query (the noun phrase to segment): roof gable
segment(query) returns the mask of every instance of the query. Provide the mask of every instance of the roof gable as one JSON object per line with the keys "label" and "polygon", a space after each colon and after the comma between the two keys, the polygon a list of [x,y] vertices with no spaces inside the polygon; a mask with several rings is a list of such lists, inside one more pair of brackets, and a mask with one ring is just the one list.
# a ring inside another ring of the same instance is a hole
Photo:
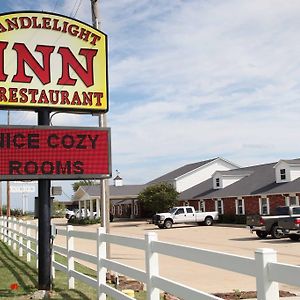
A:
{"label": "roof gable", "polygon": [[201,161],[196,163],[188,164],[176,169],[157,178],[147,183],[150,184],[161,182],[168,182],[176,180],[177,178],[182,176],[199,168],[209,164],[221,158],[216,157],[218,158],[208,159],[210,160]]}
{"label": "roof gable", "polygon": [[[214,198],[235,197],[249,195],[255,195],[265,193],[276,186],[275,177],[275,173],[273,168],[276,163],[272,163],[268,164],[265,164],[248,167],[242,169],[246,171],[252,172],[252,173],[236,182],[222,189],[216,190],[206,195],[205,198]],[[230,174],[231,171],[226,171]]]}

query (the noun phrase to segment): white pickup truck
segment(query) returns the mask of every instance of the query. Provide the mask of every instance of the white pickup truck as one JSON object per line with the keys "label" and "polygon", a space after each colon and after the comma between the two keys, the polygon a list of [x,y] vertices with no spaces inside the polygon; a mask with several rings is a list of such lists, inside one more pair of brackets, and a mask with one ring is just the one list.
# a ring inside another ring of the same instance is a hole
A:
{"label": "white pickup truck", "polygon": [[174,224],[185,223],[196,223],[199,225],[204,224],[207,226],[211,226],[215,220],[218,220],[218,211],[210,212],[196,212],[193,206],[180,206],[178,207],[174,207],[167,213],[158,213],[153,216],[153,223],[162,229],[163,228],[170,229]]}

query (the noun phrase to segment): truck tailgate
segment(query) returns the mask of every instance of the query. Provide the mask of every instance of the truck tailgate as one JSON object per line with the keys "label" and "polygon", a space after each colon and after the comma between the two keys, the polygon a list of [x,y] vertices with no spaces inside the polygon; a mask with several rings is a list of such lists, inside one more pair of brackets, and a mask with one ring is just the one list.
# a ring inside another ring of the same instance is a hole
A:
{"label": "truck tailgate", "polygon": [[296,217],[286,217],[288,218],[283,218],[278,221],[278,225],[284,229],[299,229],[299,228],[296,224],[295,226],[294,220],[295,222]]}
{"label": "truck tailgate", "polygon": [[247,215],[246,221],[246,225],[249,226],[259,226],[264,225],[261,222],[261,216],[259,215],[249,215],[248,217]]}

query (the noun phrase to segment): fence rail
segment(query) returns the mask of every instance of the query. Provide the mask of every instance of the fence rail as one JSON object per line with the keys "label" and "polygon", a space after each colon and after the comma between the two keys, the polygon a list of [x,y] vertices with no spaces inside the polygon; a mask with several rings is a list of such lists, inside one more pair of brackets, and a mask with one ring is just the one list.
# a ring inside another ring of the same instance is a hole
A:
{"label": "fence rail", "polygon": [[[277,262],[277,253],[272,249],[264,248],[255,250],[255,258],[245,257],[219,252],[158,241],[156,233],[150,232],[146,233],[144,239],[124,237],[105,233],[104,228],[98,228],[96,232],[77,231],[69,224],[65,229],[57,228],[57,234],[66,238],[66,247],[54,245],[52,256],[52,271],[54,278],[56,269],[68,275],[68,288],[75,288],[75,279],[84,282],[97,290],[97,299],[102,300],[106,299],[106,295],[119,299],[135,299],[106,284],[106,274],[108,269],[145,283],[147,288],[147,300],[160,300],[160,291],[167,292],[180,298],[189,300],[198,299],[204,300],[221,299],[215,296],[168,279],[159,275],[159,254],[171,256],[193,262],[252,276],[256,278],[257,298],[261,300],[279,300],[278,282],[292,285],[300,286],[300,267]],[[0,239],[18,251],[21,257],[25,250],[27,261],[31,261],[31,255],[37,258],[37,226],[28,222],[24,222],[11,218],[0,217]],[[145,271],[108,259],[106,255],[106,244],[116,244],[145,251]],[[74,250],[74,238],[96,240],[96,255],[81,252]],[[74,265],[75,258],[94,264],[97,270],[97,280],[75,270]],[[67,264],[63,265],[54,260],[54,252],[67,257]]]}

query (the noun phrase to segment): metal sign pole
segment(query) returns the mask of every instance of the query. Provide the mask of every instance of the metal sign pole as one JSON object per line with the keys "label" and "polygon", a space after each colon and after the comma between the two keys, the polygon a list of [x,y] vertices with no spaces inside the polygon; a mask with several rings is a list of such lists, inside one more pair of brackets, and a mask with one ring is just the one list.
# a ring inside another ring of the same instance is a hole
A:
{"label": "metal sign pole", "polygon": [[[50,189],[51,181],[47,179],[39,179],[38,182],[38,290],[44,290],[49,291],[51,287],[51,246],[50,242],[51,234],[51,220]],[[50,112],[45,109],[38,112],[38,125],[50,125]]]}
{"label": "metal sign pole", "polygon": [[[110,233],[110,197],[108,179],[101,179],[100,182],[100,189],[101,187],[100,195],[101,205],[100,203],[101,211],[101,226],[105,228],[106,233]],[[91,5],[92,17],[93,27],[100,30],[100,25],[99,8],[98,6],[99,0],[91,0]],[[100,114],[99,117],[99,127],[107,127],[107,119],[106,114]],[[106,248],[107,252],[107,257],[110,258],[110,244],[108,243]]]}

